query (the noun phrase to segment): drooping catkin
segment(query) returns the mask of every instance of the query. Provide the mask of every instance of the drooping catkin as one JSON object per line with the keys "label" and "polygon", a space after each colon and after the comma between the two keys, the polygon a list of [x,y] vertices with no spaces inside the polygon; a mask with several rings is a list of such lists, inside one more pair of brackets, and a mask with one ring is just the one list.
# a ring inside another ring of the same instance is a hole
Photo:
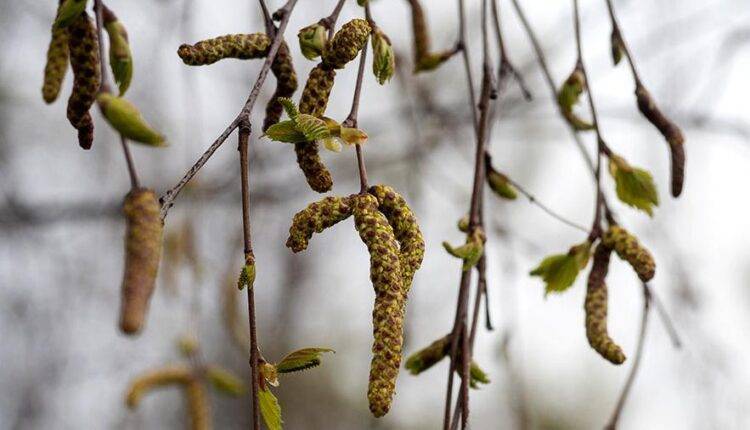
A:
{"label": "drooping catkin", "polygon": [[297,78],[292,61],[292,57],[287,44],[283,41],[280,45],[271,67],[272,72],[276,78],[277,82],[276,88],[272,97],[266,106],[266,114],[263,125],[263,131],[267,130],[271,125],[276,124],[279,120],[284,109],[278,99],[291,97],[298,87]]}
{"label": "drooping catkin", "polygon": [[637,103],[639,110],[648,120],[652,124],[657,128],[664,137],[668,144],[670,149],[671,167],[671,191],[673,196],[677,197],[681,194],[684,182],[685,159],[684,138],[682,131],[676,124],[663,114],[646,88],[639,84],[637,84],[635,93],[637,98]]}
{"label": "drooping catkin", "polygon": [[169,385],[186,385],[193,377],[191,368],[186,365],[173,365],[145,373],[139,376],[132,381],[126,393],[126,404],[131,410],[137,407],[142,397],[153,389]]}
{"label": "drooping catkin", "polygon": [[194,377],[189,380],[185,386],[185,391],[191,426],[191,430],[209,430],[212,428],[211,411],[208,395],[205,385],[200,379]]}
{"label": "drooping catkin", "polygon": [[338,69],[344,68],[345,65],[356,58],[360,51],[365,45],[372,30],[368,22],[363,19],[353,19],[341,27],[336,33],[330,43],[322,54],[322,59],[323,63],[333,68]]}
{"label": "drooping catkin", "polygon": [[149,302],[155,286],[155,281],[158,270],[162,244],[163,224],[159,216],[160,208],[156,195],[151,189],[133,189],[125,198],[124,211],[126,222],[125,253],[125,267],[121,291],[121,298],[120,329],[127,334],[135,334],[142,329],[147,312]]}
{"label": "drooping catkin", "polygon": [[44,101],[49,104],[54,102],[58,97],[61,87],[63,81],[67,71],[69,60],[68,35],[67,29],[53,27],[51,33],[51,38],[47,53],[47,59],[44,71],[44,78],[42,92]]}
{"label": "drooping catkin", "polygon": [[336,197],[330,196],[311,204],[301,211],[295,214],[286,244],[294,253],[299,252],[307,248],[308,242],[314,233],[319,233],[326,229],[347,218],[352,214],[353,197]]}
{"label": "drooping catkin", "polygon": [[100,87],[101,81],[99,50],[99,43],[94,24],[84,11],[67,27],[68,33],[68,43],[71,67],[74,75],[74,81],[72,93],[68,101],[67,116],[70,122],[78,131],[79,145],[85,149],[89,149],[93,142],[94,125],[89,110],[95,100]]}
{"label": "drooping catkin", "polygon": [[362,240],[367,246],[370,256],[370,277],[376,294],[373,315],[373,327],[374,341],[372,349],[373,355],[368,390],[368,399],[371,412],[377,417],[385,415],[389,410],[395,390],[395,385],[400,365],[403,341],[403,309],[405,298],[403,293],[401,272],[398,254],[398,246],[392,229],[384,215],[379,212],[377,199],[369,194],[359,194],[354,199],[354,210],[355,226]]}
{"label": "drooping catkin", "polygon": [[229,58],[242,59],[255,59],[265,57],[271,44],[271,40],[265,33],[255,33],[251,34],[234,34],[221,36],[214,38],[201,41],[193,45],[183,44],[179,47],[177,53],[186,65],[196,66],[212,64],[220,60]]}
{"label": "drooping catkin", "polygon": [[622,350],[610,337],[607,330],[608,296],[607,286],[605,281],[608,270],[612,249],[600,242],[594,252],[592,268],[588,278],[587,289],[584,308],[586,316],[585,320],[586,334],[590,346],[604,358],[614,364],[622,364],[626,358]]}
{"label": "drooping catkin", "polygon": [[615,250],[619,257],[628,262],[640,278],[642,282],[647,282],[651,280],[655,274],[655,262],[650,252],[639,243],[638,239],[622,227],[614,225],[608,229],[602,238],[602,243],[607,246]]}
{"label": "drooping catkin", "polygon": [[[324,115],[336,73],[334,69],[321,63],[312,69],[309,75],[299,103],[299,113],[320,117]],[[333,185],[332,177],[319,155],[318,144],[314,142],[303,142],[294,144],[298,164],[311,188],[315,191],[322,193],[329,191]]]}
{"label": "drooping catkin", "polygon": [[402,280],[405,296],[409,292],[414,275],[421,265],[424,256],[425,248],[424,239],[414,214],[403,197],[391,187],[384,185],[375,185],[370,188],[369,192],[377,198],[380,210],[385,216],[393,229],[396,239],[400,246],[400,263],[402,274]]}

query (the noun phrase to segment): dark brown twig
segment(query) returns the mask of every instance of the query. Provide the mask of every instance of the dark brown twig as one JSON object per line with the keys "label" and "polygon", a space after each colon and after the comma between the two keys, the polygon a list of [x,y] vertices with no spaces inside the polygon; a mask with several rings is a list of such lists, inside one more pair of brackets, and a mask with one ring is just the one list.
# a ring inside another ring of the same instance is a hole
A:
{"label": "dark brown twig", "polygon": [[618,421],[623,409],[638,371],[643,354],[647,326],[651,300],[652,298],[648,286],[643,283],[643,294],[644,298],[643,311],[637,347],[635,357],[631,369],[612,415],[608,423],[605,427],[605,430],[616,430]]}
{"label": "dark brown twig", "polygon": [[319,23],[324,26],[325,26],[328,31],[328,40],[332,39],[334,34],[335,29],[335,25],[337,21],[341,11],[345,3],[345,0],[338,0],[338,1],[334,9],[330,15],[320,20]]}
{"label": "dark brown twig", "polygon": [[250,114],[278,51],[292,11],[298,0],[288,0],[286,4],[273,15],[280,16],[281,20],[266,58],[246,102],[239,113],[194,164],[188,170],[179,182],[160,197],[160,202],[162,206],[160,214],[161,220],[165,219],[176,198],[185,186],[199,171],[244,119],[249,119]]}

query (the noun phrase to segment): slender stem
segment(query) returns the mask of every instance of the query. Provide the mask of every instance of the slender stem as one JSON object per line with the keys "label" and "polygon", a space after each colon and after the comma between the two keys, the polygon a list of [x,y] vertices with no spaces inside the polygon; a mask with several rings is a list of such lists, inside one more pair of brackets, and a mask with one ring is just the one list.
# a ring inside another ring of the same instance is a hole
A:
{"label": "slender stem", "polygon": [[160,201],[162,206],[160,214],[161,220],[165,219],[176,198],[189,181],[193,178],[244,119],[248,119],[272,64],[276,56],[292,11],[298,0],[288,0],[286,4],[273,14],[282,18],[266,58],[246,102],[240,112],[193,165],[188,170],[179,182],[160,197]]}
{"label": "slender stem", "polygon": [[620,416],[631,389],[639,368],[643,353],[647,326],[650,307],[651,297],[650,291],[647,285],[643,283],[643,297],[644,295],[643,311],[638,342],[636,353],[631,369],[616,405],[615,409],[608,423],[605,427],[605,430],[615,430]]}
{"label": "slender stem", "polygon": [[518,71],[510,60],[507,54],[507,50],[501,28],[501,24],[499,8],[497,0],[491,0],[493,22],[496,39],[499,51],[498,84],[499,91],[503,89],[505,80],[509,75],[513,77],[517,83],[525,99],[530,102],[532,95],[525,82],[522,75]]}
{"label": "slender stem", "polygon": [[672,342],[673,347],[679,350],[682,346],[682,342],[680,337],[672,320],[662,302],[651,286],[646,283],[646,288],[648,288],[650,297],[661,320]]}
{"label": "slender stem", "polygon": [[[109,79],[105,58],[105,53],[103,39],[103,32],[104,18],[105,12],[110,19],[116,19],[113,12],[106,7],[101,0],[95,0],[94,5],[96,26],[99,49],[101,82],[99,92],[110,92]],[[132,189],[140,188],[140,185],[132,155],[129,149],[128,143],[124,136],[120,135],[121,144]]]}
{"label": "slender stem", "polygon": [[259,0],[259,5],[261,9],[263,16],[266,33],[267,35],[272,37],[275,32],[275,27],[273,19],[266,4],[265,0]]}
{"label": "slender stem", "polygon": [[335,29],[335,25],[338,19],[340,13],[345,3],[345,0],[338,0],[338,1],[334,9],[330,15],[320,20],[319,23],[325,26],[328,30],[328,38],[329,40],[333,37]]}
{"label": "slender stem", "polygon": [[[365,71],[368,44],[365,42],[360,54],[360,59],[351,110],[343,125],[356,128],[358,124],[358,112],[364,75]],[[366,193],[369,187],[367,173],[362,148],[360,144],[355,144],[357,163],[360,181],[360,193]],[[366,6],[366,12],[369,16],[369,6]]]}
{"label": "slender stem", "polygon": [[615,13],[613,4],[611,0],[606,0],[608,11],[612,25],[612,30],[613,34],[619,41],[627,59],[634,79],[637,86],[642,86],[642,80],[636,68],[630,49],[623,36]]}
{"label": "slender stem", "polygon": [[545,204],[538,200],[538,198],[526,189],[511,178],[507,177],[508,182],[527,198],[529,202],[535,205],[541,209],[546,213],[561,222],[569,226],[585,233],[590,232],[587,228],[559,214]]}
{"label": "slender stem", "polygon": [[[240,156],[240,168],[242,203],[243,237],[244,252],[246,265],[254,264],[254,258],[251,239],[249,178],[248,143],[251,129],[249,121],[244,121],[239,125],[238,134],[238,148]],[[260,418],[258,398],[258,362],[259,352],[257,338],[256,320],[254,298],[254,289],[251,285],[247,288],[248,304],[248,317],[250,333],[250,349],[251,385],[253,417],[253,430],[260,430]]]}

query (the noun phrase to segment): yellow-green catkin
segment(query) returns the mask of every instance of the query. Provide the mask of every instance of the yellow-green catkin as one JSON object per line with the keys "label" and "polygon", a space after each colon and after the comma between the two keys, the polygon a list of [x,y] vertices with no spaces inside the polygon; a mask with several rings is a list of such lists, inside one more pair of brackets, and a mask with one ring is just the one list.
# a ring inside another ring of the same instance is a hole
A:
{"label": "yellow-green catkin", "polygon": [[391,187],[384,185],[375,185],[370,188],[369,192],[377,198],[380,210],[386,217],[394,232],[396,239],[400,246],[400,261],[404,291],[404,295],[408,294],[415,273],[421,265],[424,256],[425,248],[424,239],[414,214],[403,197]]}
{"label": "yellow-green catkin", "polygon": [[340,30],[336,32],[333,38],[322,55],[322,59],[323,63],[333,68],[338,69],[344,68],[347,63],[355,59],[365,44],[372,30],[367,21],[363,19],[353,19],[342,26]]}
{"label": "yellow-green catkin", "polygon": [[74,81],[72,93],[68,101],[67,116],[70,122],[78,131],[79,146],[88,150],[93,144],[94,125],[89,110],[95,100],[101,84],[101,77],[99,51],[99,43],[94,23],[84,11],[73,22],[68,28],[68,43],[71,67],[74,75]]}
{"label": "yellow-green catkin", "polygon": [[185,385],[192,379],[192,371],[189,366],[183,365],[173,365],[145,373],[139,376],[132,381],[126,393],[126,404],[129,408],[133,409],[137,407],[142,397],[153,389],[169,385]]}
{"label": "yellow-green catkin", "polygon": [[149,302],[154,290],[161,252],[163,229],[163,224],[160,218],[160,206],[155,194],[151,189],[133,189],[125,198],[124,211],[126,222],[125,251],[125,267],[121,290],[121,300],[120,329],[127,334],[136,334],[142,329],[148,309]]}
{"label": "yellow-green catkin", "polygon": [[308,242],[314,233],[319,233],[326,229],[347,218],[352,214],[352,197],[336,197],[330,196],[311,204],[294,216],[292,224],[289,230],[289,237],[285,245],[295,252],[299,252],[307,248]]}
{"label": "yellow-green catkin", "polygon": [[272,97],[269,101],[266,107],[266,114],[263,125],[263,131],[267,130],[270,126],[276,124],[280,119],[283,108],[278,98],[290,98],[296,90],[298,85],[296,73],[292,61],[292,57],[287,44],[283,41],[280,45],[273,63],[272,62],[271,70],[277,81],[276,89]]}
{"label": "yellow-green catkin", "polygon": [[369,409],[377,417],[383,416],[389,411],[394,393],[401,359],[403,340],[403,309],[405,298],[403,293],[401,272],[398,253],[398,246],[392,228],[385,217],[378,209],[377,199],[368,193],[355,196],[353,213],[355,220],[355,226],[362,240],[367,246],[370,256],[370,276],[376,295],[373,313],[373,327],[374,341],[372,349],[373,355],[371,365],[368,392]]}
{"label": "yellow-green catkin", "polygon": [[[336,73],[334,69],[321,63],[311,70],[301,96],[299,107],[300,113],[320,117],[324,115]],[[332,177],[319,155],[317,142],[302,142],[294,144],[298,164],[311,188],[315,191],[322,193],[329,191],[333,185]]]}
{"label": "yellow-green catkin", "polygon": [[605,280],[607,273],[612,249],[601,243],[595,249],[592,268],[588,278],[587,289],[584,307],[586,316],[585,321],[587,339],[591,347],[607,360],[616,365],[622,364],[626,358],[622,350],[610,337],[607,329],[608,295],[607,287]]}
{"label": "yellow-green catkin", "polygon": [[44,101],[49,104],[54,102],[58,97],[61,87],[63,81],[67,71],[69,61],[68,32],[65,28],[52,27],[51,38],[47,53],[47,59],[44,71],[44,78],[42,92]]}
{"label": "yellow-green catkin", "polygon": [[610,227],[604,235],[602,239],[602,243],[615,250],[619,257],[628,262],[637,274],[642,282],[647,282],[651,280],[655,274],[655,262],[650,252],[639,243],[638,239],[623,228],[615,225]]}
{"label": "yellow-green catkin", "polygon": [[271,44],[271,40],[265,33],[255,33],[251,34],[236,34],[226,35],[201,41],[193,45],[185,44],[181,45],[178,49],[178,54],[185,64],[195,66],[212,64],[220,60],[228,58],[243,59],[255,59],[265,57]]}
{"label": "yellow-green catkin", "polygon": [[185,392],[187,399],[188,411],[190,419],[191,430],[208,430],[212,429],[211,410],[208,395],[205,385],[202,381],[197,378],[191,378],[185,386]]}

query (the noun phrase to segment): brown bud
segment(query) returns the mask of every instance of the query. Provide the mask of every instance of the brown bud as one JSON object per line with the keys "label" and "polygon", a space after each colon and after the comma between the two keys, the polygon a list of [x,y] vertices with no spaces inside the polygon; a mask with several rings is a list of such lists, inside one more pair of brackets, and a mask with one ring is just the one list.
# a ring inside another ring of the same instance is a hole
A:
{"label": "brown bud", "polygon": [[136,334],[142,329],[148,308],[149,301],[154,290],[156,277],[158,270],[162,244],[163,224],[159,215],[160,207],[155,193],[151,190],[141,188],[132,190],[125,198],[124,211],[126,222],[125,253],[125,267],[122,285],[122,297],[120,319],[120,329],[127,334]]}

